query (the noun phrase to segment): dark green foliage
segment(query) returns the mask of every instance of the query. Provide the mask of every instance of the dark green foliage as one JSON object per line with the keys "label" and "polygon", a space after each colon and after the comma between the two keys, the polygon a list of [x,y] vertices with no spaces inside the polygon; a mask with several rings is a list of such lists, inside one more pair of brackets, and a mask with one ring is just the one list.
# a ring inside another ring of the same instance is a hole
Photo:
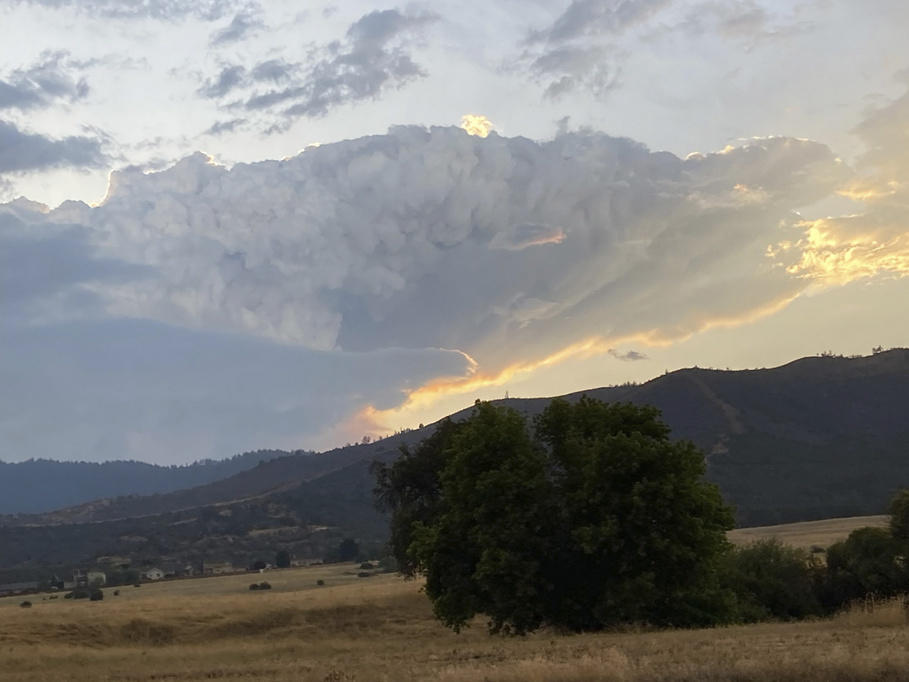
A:
{"label": "dark green foliage", "polygon": [[902,541],[909,541],[909,489],[901,489],[895,494],[890,503],[888,511],[891,516],[889,526],[892,536],[896,539]]}
{"label": "dark green foliage", "polygon": [[273,588],[268,582],[264,582],[250,584],[249,589],[251,591],[269,590]]}
{"label": "dark green foliage", "polygon": [[286,550],[280,550],[276,553],[275,560],[275,566],[278,568],[287,568],[291,566],[291,557],[290,553]]}
{"label": "dark green foliage", "polygon": [[323,586],[325,585],[325,581],[322,579],[318,579],[316,582],[317,586]]}
{"label": "dark green foliage", "polygon": [[30,608],[32,607],[32,603],[27,600],[20,603],[20,607],[23,608]]}
{"label": "dark green foliage", "polygon": [[91,588],[89,592],[89,600],[93,602],[100,601],[104,599],[104,594],[102,590],[98,588]]}
{"label": "dark green foliage", "polygon": [[355,561],[359,554],[359,545],[353,538],[345,538],[339,545],[337,550],[338,560],[342,562]]}
{"label": "dark green foliage", "polygon": [[823,565],[804,551],[782,544],[778,539],[760,540],[747,547],[735,549],[728,555],[724,581],[737,596],[738,618],[746,623],[770,619],[781,620],[793,620],[821,614],[822,610],[818,594],[819,583],[822,578]]}
{"label": "dark green foliage", "polygon": [[[728,547],[724,534],[733,521],[715,486],[703,482],[703,456],[691,443],[672,443],[654,408],[626,404],[610,405],[582,397],[577,403],[554,400],[537,420],[536,438],[531,438],[521,414],[480,402],[469,419],[439,436],[430,449],[419,448],[404,465],[407,471],[437,472],[418,479],[386,467],[378,486],[382,500],[396,500],[406,519],[412,519],[415,499],[422,517],[398,527],[399,544],[393,547],[397,560],[426,575],[426,589],[439,619],[457,631],[477,613],[488,615],[490,630],[524,633],[546,624],[574,631],[593,630],[624,622],[690,626],[722,622],[733,618],[734,596],[719,583],[719,560]],[[426,451],[433,460],[421,468],[413,460]],[[429,482],[424,490],[415,481]]]}
{"label": "dark green foliage", "polygon": [[893,537],[889,530],[881,528],[861,528],[852,532],[846,540],[833,545],[827,549],[827,576],[823,599],[828,608],[835,609],[855,599],[862,599],[868,596],[884,597],[896,595],[909,589],[909,574],[905,561],[904,542]]}
{"label": "dark green foliage", "polygon": [[434,433],[412,450],[406,443],[401,445],[399,458],[391,464],[375,461],[371,467],[376,479],[375,496],[378,508],[391,513],[389,546],[397,562],[399,571],[406,576],[413,577],[417,567],[409,557],[408,549],[413,540],[412,529],[416,523],[427,523],[436,517],[440,509],[441,491],[440,475],[446,460],[446,450],[452,438],[463,427],[463,422],[455,422],[447,418],[440,422]]}

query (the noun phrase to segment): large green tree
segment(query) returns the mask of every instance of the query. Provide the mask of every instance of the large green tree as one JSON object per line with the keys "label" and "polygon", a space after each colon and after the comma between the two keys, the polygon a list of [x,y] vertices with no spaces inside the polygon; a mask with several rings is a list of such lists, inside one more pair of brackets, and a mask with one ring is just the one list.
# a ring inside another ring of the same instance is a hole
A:
{"label": "large green tree", "polygon": [[[440,620],[457,630],[478,614],[485,614],[493,631],[527,632],[545,624],[577,631],[598,629],[620,622],[684,625],[708,624],[729,619],[733,598],[719,586],[718,561],[728,547],[724,535],[733,520],[716,487],[703,481],[704,457],[690,442],[673,442],[656,409],[625,404],[607,404],[585,397],[574,403],[555,399],[537,420],[533,437],[524,418],[513,410],[479,402],[471,417],[456,427],[449,426],[425,452],[424,468],[414,465],[423,449],[379,472],[378,494],[392,512],[393,548],[401,563],[426,576],[426,591]],[[403,471],[434,471],[420,494],[400,483],[417,480]]]}

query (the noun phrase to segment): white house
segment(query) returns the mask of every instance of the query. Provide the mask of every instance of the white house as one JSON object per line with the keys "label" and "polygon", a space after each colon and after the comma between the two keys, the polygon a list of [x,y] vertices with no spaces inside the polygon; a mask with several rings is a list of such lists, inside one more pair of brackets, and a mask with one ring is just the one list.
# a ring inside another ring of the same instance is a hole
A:
{"label": "white house", "polygon": [[87,584],[91,586],[102,586],[106,585],[106,574],[101,571],[88,571],[86,575]]}
{"label": "white house", "polygon": [[159,568],[151,568],[143,573],[143,577],[147,580],[154,581],[162,580],[165,576],[164,572]]}

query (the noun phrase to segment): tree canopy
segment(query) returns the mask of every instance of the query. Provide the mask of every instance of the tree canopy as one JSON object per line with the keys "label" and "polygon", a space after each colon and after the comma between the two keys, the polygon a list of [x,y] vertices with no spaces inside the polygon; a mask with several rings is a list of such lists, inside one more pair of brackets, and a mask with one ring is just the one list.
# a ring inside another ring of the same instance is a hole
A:
{"label": "tree canopy", "polygon": [[689,442],[672,442],[656,408],[607,403],[584,397],[573,403],[555,399],[535,421],[532,434],[523,416],[509,408],[480,403],[463,423],[443,422],[434,436],[390,465],[377,466],[377,498],[392,514],[392,551],[407,574],[425,574],[426,591],[440,620],[457,631],[479,613],[488,616],[491,631],[527,632],[546,624],[573,631],[594,630],[627,621],[683,626],[712,624],[727,619],[734,598],[719,581],[721,559],[728,547],[724,532],[732,526],[732,515],[715,486],[704,481],[704,455]]}

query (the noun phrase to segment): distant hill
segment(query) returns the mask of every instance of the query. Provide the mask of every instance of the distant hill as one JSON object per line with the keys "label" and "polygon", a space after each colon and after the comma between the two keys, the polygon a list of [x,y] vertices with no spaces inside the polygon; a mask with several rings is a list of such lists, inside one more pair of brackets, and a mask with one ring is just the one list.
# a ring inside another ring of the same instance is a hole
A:
{"label": "distant hill", "polygon": [[102,463],[78,462],[65,462],[41,459],[14,463],[0,462],[0,514],[33,513],[49,511],[103,498],[125,495],[150,495],[195,487],[223,479],[267,461],[289,456],[293,453],[279,450],[259,450],[241,454],[222,460],[204,460],[182,466],[162,466],[134,461],[114,461]]}
{"label": "distant hill", "polygon": [[[583,393],[607,401],[627,401],[659,407],[675,438],[691,439],[707,453],[708,476],[735,507],[740,527],[882,513],[892,493],[909,482],[909,349],[896,349],[865,357],[809,357],[772,369],[726,371],[694,368],[675,371],[643,384],[593,389],[564,397],[575,400]],[[433,431],[432,425],[366,445],[351,446],[316,455],[292,455],[264,462],[224,480],[166,494],[105,500],[51,513],[0,518],[0,568],[83,560],[102,555],[137,558],[170,557],[175,561],[210,557],[249,557],[283,547],[302,557],[323,557],[341,537],[350,536],[376,548],[385,538],[385,520],[372,507],[370,461],[394,459],[401,443],[416,443]],[[499,400],[532,418],[548,404],[549,398]],[[471,412],[469,407],[451,416],[459,420]]]}

